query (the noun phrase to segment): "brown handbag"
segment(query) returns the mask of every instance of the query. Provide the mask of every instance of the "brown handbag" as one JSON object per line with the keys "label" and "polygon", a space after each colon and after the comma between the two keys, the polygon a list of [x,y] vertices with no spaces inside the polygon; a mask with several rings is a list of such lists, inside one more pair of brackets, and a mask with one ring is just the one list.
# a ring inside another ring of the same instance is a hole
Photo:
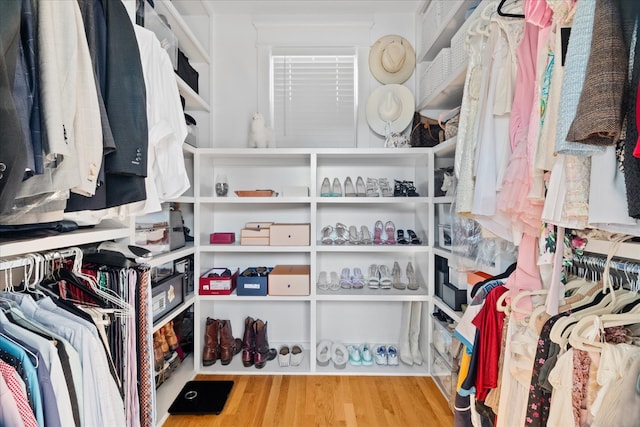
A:
{"label": "brown handbag", "polygon": [[414,113],[413,123],[410,140],[411,147],[432,147],[444,141],[444,130],[440,125],[438,120],[423,116],[418,112]]}

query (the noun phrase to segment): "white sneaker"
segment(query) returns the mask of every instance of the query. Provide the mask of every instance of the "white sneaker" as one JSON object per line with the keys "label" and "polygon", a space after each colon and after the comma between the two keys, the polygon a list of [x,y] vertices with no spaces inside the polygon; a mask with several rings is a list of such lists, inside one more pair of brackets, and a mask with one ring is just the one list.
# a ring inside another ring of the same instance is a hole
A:
{"label": "white sneaker", "polygon": [[322,340],[318,345],[316,351],[316,356],[317,362],[319,366],[327,366],[331,359],[332,346],[332,342],[328,340]]}
{"label": "white sneaker", "polygon": [[387,358],[388,362],[387,362],[389,366],[396,366],[399,364],[398,355],[398,351],[395,345],[389,345],[387,348]]}
{"label": "white sneaker", "polygon": [[375,355],[375,361],[377,365],[386,365],[388,364],[388,360],[387,347],[384,345],[380,345],[376,348]]}
{"label": "white sneaker", "polygon": [[360,366],[362,363],[361,355],[359,350],[356,346],[352,345],[348,345],[347,348],[349,355],[349,363],[354,366]]}
{"label": "white sneaker", "polygon": [[331,359],[333,360],[335,368],[339,369],[343,369],[346,367],[347,361],[349,358],[348,350],[344,344],[333,342],[331,350]]}

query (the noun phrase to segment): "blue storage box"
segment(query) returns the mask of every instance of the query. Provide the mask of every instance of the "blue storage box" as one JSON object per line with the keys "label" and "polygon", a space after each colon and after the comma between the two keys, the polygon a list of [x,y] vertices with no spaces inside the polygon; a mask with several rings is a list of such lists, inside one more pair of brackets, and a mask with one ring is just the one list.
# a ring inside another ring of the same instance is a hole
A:
{"label": "blue storage box", "polygon": [[268,293],[268,275],[273,269],[273,267],[267,267],[267,271],[265,275],[259,276],[246,276],[247,272],[256,271],[257,267],[247,267],[237,278],[236,294],[239,296],[266,296]]}

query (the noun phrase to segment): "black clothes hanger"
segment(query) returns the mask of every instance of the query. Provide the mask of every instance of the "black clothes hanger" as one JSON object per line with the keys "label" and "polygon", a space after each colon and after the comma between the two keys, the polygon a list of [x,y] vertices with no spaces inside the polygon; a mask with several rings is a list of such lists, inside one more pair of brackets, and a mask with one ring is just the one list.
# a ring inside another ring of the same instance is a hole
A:
{"label": "black clothes hanger", "polygon": [[109,307],[102,298],[95,294],[93,290],[85,284],[72,272],[64,268],[60,268],[52,272],[52,277],[55,283],[60,280],[63,280],[71,284],[82,291],[84,295],[91,299],[97,305],[102,308],[109,308]]}
{"label": "black clothes hanger", "polygon": [[497,8],[497,12],[499,16],[505,17],[518,18],[525,18],[525,15],[521,14],[513,14],[505,12],[502,11],[502,7],[503,7],[506,1],[507,0],[501,0]]}

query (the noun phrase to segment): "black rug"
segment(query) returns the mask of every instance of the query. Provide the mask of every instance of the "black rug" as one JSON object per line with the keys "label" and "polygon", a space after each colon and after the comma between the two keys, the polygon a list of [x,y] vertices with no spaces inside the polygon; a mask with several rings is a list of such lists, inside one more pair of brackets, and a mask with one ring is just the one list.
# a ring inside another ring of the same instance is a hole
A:
{"label": "black rug", "polygon": [[168,412],[172,415],[191,415],[220,414],[224,407],[234,383],[233,381],[196,381],[188,381],[170,407]]}

